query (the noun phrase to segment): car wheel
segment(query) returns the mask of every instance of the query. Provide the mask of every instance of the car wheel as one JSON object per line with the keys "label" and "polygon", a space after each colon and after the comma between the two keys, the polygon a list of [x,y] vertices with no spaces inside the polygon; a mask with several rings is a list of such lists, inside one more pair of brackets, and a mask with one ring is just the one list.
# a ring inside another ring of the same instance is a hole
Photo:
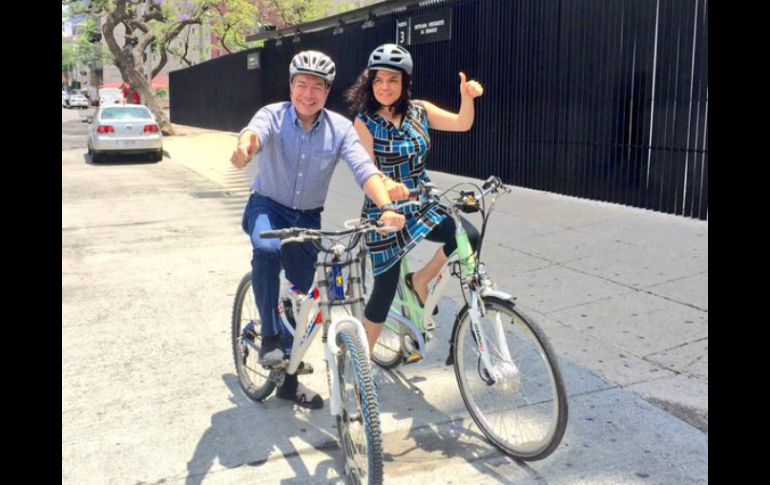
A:
{"label": "car wheel", "polygon": [[99,163],[103,161],[103,157],[100,153],[95,151],[91,151],[91,160],[93,164]]}
{"label": "car wheel", "polygon": [[154,162],[158,162],[162,161],[163,157],[163,150],[161,149],[153,153],[153,155],[152,159]]}

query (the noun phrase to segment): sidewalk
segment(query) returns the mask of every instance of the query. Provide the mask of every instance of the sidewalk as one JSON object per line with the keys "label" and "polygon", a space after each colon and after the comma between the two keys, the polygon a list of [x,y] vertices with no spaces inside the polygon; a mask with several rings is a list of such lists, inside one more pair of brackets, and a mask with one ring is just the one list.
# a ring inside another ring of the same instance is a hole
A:
{"label": "sidewalk", "polygon": [[[81,148],[62,150],[62,484],[126,484],[339,483],[343,472],[334,421],[327,410],[305,411],[274,398],[255,404],[241,393],[233,369],[230,335],[231,307],[236,286],[249,266],[251,248],[240,226],[252,169],[237,170],[228,162],[236,134],[206,131],[165,138],[167,156],[162,163],[87,164]],[[458,308],[455,289],[441,302],[435,338],[424,361],[387,372],[379,394],[385,454],[385,483],[462,483],[536,485],[642,485],[659,484],[700,485],[708,481],[707,260],[708,223],[514,187],[513,193],[501,198],[490,222],[482,258],[499,287],[516,295],[519,306],[538,319],[558,353],[569,396],[570,416],[564,440],[546,460],[524,464],[511,461],[481,438],[462,401],[452,368],[444,365],[454,314]],[[356,218],[363,198],[346,167],[337,168],[323,214],[323,227],[338,228],[345,219]],[[306,355],[317,371],[301,381],[329,399],[322,344],[317,338]],[[414,267],[432,255],[438,245],[424,242],[411,255]],[[433,172],[433,182],[446,186],[466,178]]]}
{"label": "sidewalk", "polygon": [[[517,295],[519,304],[538,318],[559,354],[707,432],[708,428],[708,222],[516,187],[511,195],[500,198],[490,224],[483,257],[499,287]],[[240,172],[227,163],[237,134],[178,126],[185,138],[171,138],[165,142],[171,158],[235,193],[246,194],[256,164],[250,165],[251,173]],[[333,177],[323,221],[330,224],[357,217],[361,199],[348,168],[341,162]],[[478,180],[431,171],[432,180],[440,186]],[[436,246],[430,242],[414,249],[415,260],[427,261]]]}

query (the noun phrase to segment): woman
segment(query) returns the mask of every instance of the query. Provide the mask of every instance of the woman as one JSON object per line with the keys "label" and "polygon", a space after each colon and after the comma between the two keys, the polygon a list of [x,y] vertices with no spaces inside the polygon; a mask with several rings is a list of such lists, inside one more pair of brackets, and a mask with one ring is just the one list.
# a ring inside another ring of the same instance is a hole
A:
{"label": "woman", "polygon": [[[403,184],[408,189],[417,188],[422,181],[429,181],[425,168],[426,157],[430,148],[429,128],[442,131],[469,131],[474,120],[474,99],[483,94],[483,87],[476,81],[467,81],[463,72],[459,73],[460,81],[461,107],[458,113],[452,113],[425,101],[412,100],[410,91],[413,66],[411,55],[402,47],[395,44],[383,44],[371,53],[366,68],[345,95],[356,115],[354,126],[364,146],[381,171],[396,182]],[[456,249],[454,221],[442,207],[427,209],[407,207],[399,211],[407,217],[405,227],[400,232],[383,234],[369,233],[366,240],[372,259],[374,286],[365,310],[365,321],[370,353],[380,333],[396,291],[400,270],[399,260],[423,239],[444,243],[430,262],[417,272],[406,275],[406,283],[422,303],[427,298],[429,281],[435,278],[451,254]],[[381,210],[366,196],[361,216],[376,220]],[[396,188],[390,191],[391,198],[398,200],[408,198],[408,191],[396,183]],[[479,234],[464,218],[462,223],[475,248]]]}

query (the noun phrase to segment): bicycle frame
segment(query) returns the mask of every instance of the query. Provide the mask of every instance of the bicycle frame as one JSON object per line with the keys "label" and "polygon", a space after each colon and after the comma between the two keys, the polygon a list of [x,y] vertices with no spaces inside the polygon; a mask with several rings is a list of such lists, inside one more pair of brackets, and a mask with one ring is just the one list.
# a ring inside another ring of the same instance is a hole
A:
{"label": "bicycle frame", "polygon": [[[437,276],[436,281],[431,287],[425,305],[421,307],[416,295],[410,291],[405,291],[402,299],[397,293],[387,317],[404,327],[416,343],[417,351],[425,356],[426,336],[432,327],[432,312],[440,300],[452,273],[458,275],[465,300],[469,307],[468,311],[471,322],[471,326],[483,363],[494,383],[502,379],[502,373],[491,363],[487,337],[480,323],[481,318],[484,314],[483,298],[487,296],[495,296],[502,299],[511,300],[511,295],[494,289],[484,270],[478,267],[473,249],[467,234],[463,228],[456,208],[451,208],[451,217],[455,219],[457,248]],[[498,342],[505,342],[502,325],[498,319],[495,323],[495,337]],[[407,258],[403,257],[400,263],[401,279],[409,272]],[[393,332],[400,335],[404,333],[386,320],[384,324]],[[502,345],[501,353],[507,361],[511,361],[509,349]],[[399,307],[404,310],[404,314],[399,313],[394,307]],[[480,285],[470,283],[480,281]]]}
{"label": "bicycle frame", "polygon": [[[279,300],[279,314],[283,325],[294,337],[289,361],[285,371],[290,374],[295,374],[303,358],[319,329],[323,327],[324,354],[327,363],[330,391],[329,401],[331,414],[337,417],[341,412],[340,392],[338,373],[337,358],[342,352],[336,344],[337,335],[340,325],[351,323],[363,343],[368,341],[361,317],[363,313],[363,301],[361,285],[361,260],[364,256],[360,253],[344,263],[334,260],[330,263],[316,262],[316,285],[308,294],[304,294],[293,288],[285,288],[286,292]],[[331,303],[328,298],[326,272],[330,265],[351,266],[349,282],[351,290],[351,296],[338,302]],[[287,295],[298,310],[295,317],[296,328],[292,327],[285,314],[282,302]],[[353,315],[332,319],[331,312],[332,306],[348,306],[352,306]],[[364,345],[367,359],[369,358],[368,346]]]}

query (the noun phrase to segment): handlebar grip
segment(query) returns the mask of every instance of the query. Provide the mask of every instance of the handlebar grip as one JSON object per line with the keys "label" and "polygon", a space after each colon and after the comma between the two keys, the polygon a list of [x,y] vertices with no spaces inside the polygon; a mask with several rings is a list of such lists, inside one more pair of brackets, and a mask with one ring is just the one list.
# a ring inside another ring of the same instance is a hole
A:
{"label": "handlebar grip", "polygon": [[498,182],[498,178],[496,176],[492,175],[484,182],[482,186],[482,190],[486,190],[488,188],[493,184],[497,183]]}
{"label": "handlebar grip", "polygon": [[262,231],[260,234],[260,238],[265,239],[279,239],[284,237],[288,235],[286,229],[282,229],[278,230],[272,230]]}

